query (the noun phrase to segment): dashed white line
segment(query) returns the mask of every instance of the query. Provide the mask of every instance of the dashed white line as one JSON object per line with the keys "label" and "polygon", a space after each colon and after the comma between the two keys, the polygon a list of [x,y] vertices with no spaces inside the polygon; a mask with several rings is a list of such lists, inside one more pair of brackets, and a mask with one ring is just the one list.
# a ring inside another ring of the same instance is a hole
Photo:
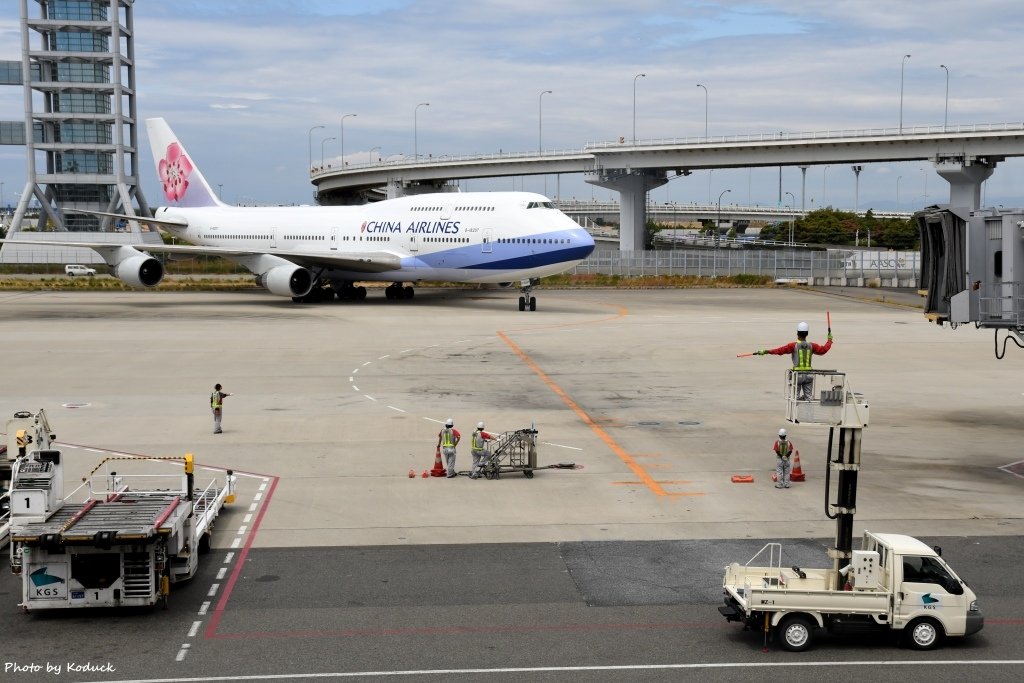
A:
{"label": "dashed white line", "polygon": [[362,367],[364,367],[371,364],[373,362],[371,361],[367,361],[363,363]]}
{"label": "dashed white line", "polygon": [[201,606],[198,612],[198,616],[205,616],[211,604],[211,601],[204,601]]}
{"label": "dashed white line", "polygon": [[259,492],[263,492],[266,488],[267,486],[267,482],[265,479],[261,484],[258,490]]}
{"label": "dashed white line", "polygon": [[251,513],[255,511],[259,505],[255,502],[253,502],[248,509],[248,512]]}
{"label": "dashed white line", "polygon": [[227,569],[226,567],[221,567],[218,571],[216,578],[218,581],[223,580],[224,577],[226,573]]}
{"label": "dashed white line", "polygon": [[575,450],[582,451],[582,448],[559,444],[548,442],[542,442],[543,445],[547,445],[562,448]]}
{"label": "dashed white line", "polygon": [[388,354],[378,357],[378,361],[379,360],[385,359],[390,357],[390,354]]}
{"label": "dashed white line", "polygon": [[353,384],[352,387],[353,390],[358,391],[359,391],[359,387],[357,385]]}
{"label": "dashed white line", "polygon": [[355,368],[352,372],[353,374],[358,373],[359,369],[360,368]]}
{"label": "dashed white line", "polygon": [[219,589],[219,583],[213,583],[209,589],[207,597],[214,597]]}
{"label": "dashed white line", "polygon": [[202,623],[201,621],[194,621],[191,626],[188,633],[187,637],[191,638],[195,637],[198,632],[199,628],[201,627]]}
{"label": "dashed white line", "polygon": [[241,543],[242,538],[235,538],[232,542],[230,546],[233,549],[237,549]]}
{"label": "dashed white line", "polygon": [[242,520],[244,524],[248,524],[251,520],[252,518],[252,514],[246,514]]}
{"label": "dashed white line", "polygon": [[224,564],[230,564],[230,563],[233,558],[234,553],[232,552],[228,552],[225,557],[224,562]]}
{"label": "dashed white line", "polygon": [[258,501],[261,499],[262,495],[262,493],[258,493],[254,495],[254,501]]}
{"label": "dashed white line", "polygon": [[404,410],[394,406],[388,405],[388,408],[398,412],[404,413],[408,412]]}
{"label": "dashed white line", "polygon": [[239,536],[244,535],[247,529],[247,525],[241,525],[238,530],[237,533]]}
{"label": "dashed white line", "polygon": [[99,449],[89,448],[85,448],[83,449],[90,452],[99,453],[103,453],[104,451]]}
{"label": "dashed white line", "polygon": [[415,350],[416,349],[405,349],[399,352],[402,353],[402,354],[411,352]]}
{"label": "dashed white line", "polygon": [[375,402],[377,401],[377,399],[369,395],[365,394],[364,393],[365,398]]}
{"label": "dashed white line", "polygon": [[444,424],[444,421],[424,416],[423,419],[424,419],[428,421],[440,424]]}
{"label": "dashed white line", "polygon": [[176,657],[176,661],[180,662],[183,661],[187,653],[187,651],[190,646],[188,643],[183,643]]}

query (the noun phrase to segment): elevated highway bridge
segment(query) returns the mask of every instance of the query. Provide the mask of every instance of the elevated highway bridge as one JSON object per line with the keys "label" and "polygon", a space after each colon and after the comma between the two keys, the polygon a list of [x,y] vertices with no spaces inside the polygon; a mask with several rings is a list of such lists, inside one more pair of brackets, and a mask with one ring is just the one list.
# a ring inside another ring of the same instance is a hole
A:
{"label": "elevated highway bridge", "polygon": [[620,248],[624,251],[642,250],[647,211],[646,192],[666,183],[671,175],[688,175],[695,170],[787,166],[809,167],[814,165],[922,160],[931,162],[937,173],[950,183],[950,205],[970,211],[980,208],[981,184],[991,176],[999,162],[1014,156],[1024,156],[1024,123],[841,130],[795,133],[785,132],[699,138],[679,138],[589,143],[581,150],[528,152],[389,160],[340,168],[311,168],[311,178],[321,203],[351,203],[359,197],[383,190],[388,198],[416,192],[436,192],[451,189],[450,181],[475,178],[572,173],[583,173],[587,182],[619,192]]}

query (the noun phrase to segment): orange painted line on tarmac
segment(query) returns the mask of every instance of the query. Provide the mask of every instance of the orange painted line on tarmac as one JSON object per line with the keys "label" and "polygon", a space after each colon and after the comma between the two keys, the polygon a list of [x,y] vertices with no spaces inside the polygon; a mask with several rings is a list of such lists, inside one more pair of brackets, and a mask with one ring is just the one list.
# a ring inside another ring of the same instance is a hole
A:
{"label": "orange painted line on tarmac", "polygon": [[662,486],[601,427],[555,382],[511,339],[500,330],[496,333],[546,385],[587,425],[634,473],[652,492],[659,496],[665,496],[669,495]]}
{"label": "orange painted line on tarmac", "polygon": [[[693,483],[692,481],[686,480],[658,480],[659,483],[663,485],[684,485]],[[644,482],[636,481],[615,481],[611,484],[618,485],[640,485]]]}

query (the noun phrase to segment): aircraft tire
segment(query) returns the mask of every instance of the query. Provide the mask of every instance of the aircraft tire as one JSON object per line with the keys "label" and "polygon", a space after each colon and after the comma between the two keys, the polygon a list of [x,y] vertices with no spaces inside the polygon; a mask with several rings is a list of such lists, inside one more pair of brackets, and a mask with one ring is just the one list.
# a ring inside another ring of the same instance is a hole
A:
{"label": "aircraft tire", "polygon": [[525,311],[526,309],[526,301],[525,297],[520,297],[519,300],[519,311]]}

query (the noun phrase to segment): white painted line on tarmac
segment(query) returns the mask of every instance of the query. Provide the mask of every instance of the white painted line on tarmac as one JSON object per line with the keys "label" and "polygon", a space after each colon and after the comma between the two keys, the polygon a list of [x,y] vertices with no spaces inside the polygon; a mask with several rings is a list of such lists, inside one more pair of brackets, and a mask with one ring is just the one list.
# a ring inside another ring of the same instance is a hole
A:
{"label": "white painted line on tarmac", "polygon": [[376,402],[377,400],[377,399],[369,395],[365,394],[364,393],[364,397],[372,401]]}
{"label": "white painted line on tarmac", "polygon": [[[403,350],[399,352],[403,354],[405,353],[408,353],[413,351],[416,349],[403,349]],[[428,348],[430,348],[429,346]]]}
{"label": "white painted line on tarmac", "polygon": [[266,489],[267,485],[267,480],[264,479],[260,486],[258,490],[259,492],[263,492]]}
{"label": "white painted line on tarmac", "polygon": [[358,373],[359,369],[360,368],[355,368],[352,372],[353,374]]}
{"label": "white painted line on tarmac", "polygon": [[363,363],[362,367],[364,367],[371,364],[373,362],[371,361],[367,361]]}
{"label": "white painted line on tarmac", "polygon": [[250,522],[252,518],[252,514],[246,514],[244,518],[243,517],[243,522],[244,524],[248,524]]}
{"label": "white painted line on tarmac", "polygon": [[199,629],[202,624],[202,621],[194,621],[191,626],[188,633],[188,638],[194,638],[198,632]]}
{"label": "white painted line on tarmac", "polygon": [[382,360],[390,357],[390,354],[386,354],[381,356],[380,357],[379,355],[378,360]]}
{"label": "white painted line on tarmac", "polygon": [[237,533],[239,536],[244,535],[247,529],[247,525],[241,525],[238,530]]}
{"label": "white painted line on tarmac", "polygon": [[354,377],[353,376],[349,376],[348,380],[349,382],[353,382],[354,381]]}
{"label": "white painted line on tarmac", "polygon": [[359,387],[357,385],[353,384],[352,387],[353,390],[358,392],[359,391]]}
{"label": "white painted line on tarmac", "polygon": [[540,442],[544,445],[552,446],[562,448],[580,451],[582,451],[582,448],[548,442]]}
{"label": "white painted line on tarmac", "polygon": [[242,539],[240,538],[235,538],[232,542],[230,546],[233,550],[238,548],[240,544]]}
{"label": "white painted line on tarmac", "polygon": [[211,601],[204,601],[201,606],[198,612],[198,616],[205,616],[211,604]]}
{"label": "white painted line on tarmac", "polygon": [[258,493],[254,495],[254,501],[259,501],[262,497],[262,493],[260,492],[258,492]]}
{"label": "white painted line on tarmac", "polygon": [[85,448],[83,449],[90,452],[99,453],[103,453],[104,451],[99,449],[91,448]]}
{"label": "white painted line on tarmac", "polygon": [[180,662],[183,661],[187,653],[187,651],[190,646],[188,643],[183,643],[176,657],[176,661]]}
{"label": "white painted line on tarmac", "polygon": [[387,408],[391,409],[398,412],[404,413],[408,412],[404,410],[394,406],[388,405]]}
{"label": "white painted line on tarmac", "polygon": [[[300,680],[305,679],[457,675],[548,673],[613,672],[676,670],[783,670],[789,668],[808,668],[833,669],[850,666],[859,667],[931,667],[992,665],[999,666],[1024,666],[1024,660],[935,660],[818,661],[758,662],[720,662],[673,664],[647,664],[629,665],[542,667],[403,670],[247,675],[122,680],[118,683],[192,683],[210,681]],[[178,661],[185,657],[181,650]],[[187,643],[182,645],[183,650],[189,648]]]}
{"label": "white painted line on tarmac", "polygon": [[233,552],[228,552],[226,555],[224,560],[224,564],[230,564],[233,558],[234,554]]}
{"label": "white painted line on tarmac", "polygon": [[259,505],[255,502],[253,502],[248,509],[248,512],[251,513],[255,511]]}
{"label": "white painted line on tarmac", "polygon": [[1001,466],[998,467],[998,469],[1023,479],[1024,475],[1021,474],[1011,469],[1019,466],[1024,465],[1024,460],[1023,460]]}
{"label": "white painted line on tarmac", "polygon": [[443,424],[445,422],[444,421],[431,418],[427,417],[423,417],[423,419],[439,424]]}
{"label": "white painted line on tarmac", "polygon": [[218,571],[216,578],[217,581],[223,580],[227,570],[227,567],[221,567]]}
{"label": "white painted line on tarmac", "polygon": [[219,583],[213,583],[209,589],[207,597],[214,597],[219,589]]}

